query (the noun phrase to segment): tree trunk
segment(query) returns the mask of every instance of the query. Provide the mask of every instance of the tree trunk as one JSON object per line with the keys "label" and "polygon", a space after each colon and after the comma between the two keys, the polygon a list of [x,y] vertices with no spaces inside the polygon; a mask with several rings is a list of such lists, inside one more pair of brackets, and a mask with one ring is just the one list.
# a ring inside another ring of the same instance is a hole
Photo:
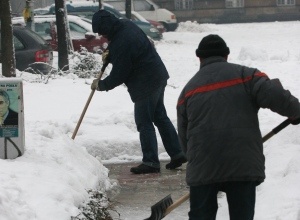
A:
{"label": "tree trunk", "polygon": [[55,0],[55,7],[56,21],[57,29],[58,49],[58,65],[59,69],[64,71],[69,70],[68,50],[68,43],[66,33],[66,24],[65,13],[67,13],[65,10],[65,1],[59,0]]}
{"label": "tree trunk", "polygon": [[13,35],[11,17],[11,9],[10,0],[1,0],[0,3],[1,25],[1,55],[2,71],[2,75],[6,77],[14,77],[16,76],[15,69],[15,57],[13,39]]}

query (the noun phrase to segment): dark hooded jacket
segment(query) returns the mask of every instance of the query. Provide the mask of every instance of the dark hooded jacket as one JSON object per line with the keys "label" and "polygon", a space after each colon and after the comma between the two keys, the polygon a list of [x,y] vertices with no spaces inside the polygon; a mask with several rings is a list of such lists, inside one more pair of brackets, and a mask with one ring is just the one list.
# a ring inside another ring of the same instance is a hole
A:
{"label": "dark hooded jacket", "polygon": [[267,75],[254,68],[250,68],[235,64],[229,63],[222,57],[209,57],[202,62],[199,72],[190,80],[184,88],[179,98],[177,108],[178,122],[178,132],[183,150],[187,156],[188,162],[186,175],[187,183],[191,186],[224,182],[229,181],[255,181],[260,184],[265,178],[265,158],[263,152],[263,143],[261,133],[259,127],[258,112],[260,108],[267,108],[281,115],[294,119],[300,118],[300,105],[299,100],[292,95],[289,91],[284,89],[278,79],[274,79],[270,80]]}
{"label": "dark hooded jacket", "polygon": [[151,42],[141,29],[128,19],[119,19],[108,12],[104,10],[100,10],[94,14],[92,23],[94,32],[106,36],[109,41],[110,41],[107,50],[109,50],[109,60],[112,65],[112,69],[109,75],[103,80],[99,80],[99,85],[100,91],[108,91],[124,83],[127,87],[133,103],[146,97],[155,91],[159,87],[166,84],[166,82],[169,77],[168,73],[160,57]]}

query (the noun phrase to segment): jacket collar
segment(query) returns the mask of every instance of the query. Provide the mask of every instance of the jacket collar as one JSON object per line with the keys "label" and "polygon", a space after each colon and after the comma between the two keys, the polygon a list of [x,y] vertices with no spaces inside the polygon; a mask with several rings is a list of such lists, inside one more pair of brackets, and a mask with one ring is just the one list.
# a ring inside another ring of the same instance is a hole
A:
{"label": "jacket collar", "polygon": [[224,57],[218,56],[212,56],[214,57],[209,57],[203,60],[200,65],[200,69],[203,68],[203,67],[213,63],[220,62],[227,62],[227,61]]}

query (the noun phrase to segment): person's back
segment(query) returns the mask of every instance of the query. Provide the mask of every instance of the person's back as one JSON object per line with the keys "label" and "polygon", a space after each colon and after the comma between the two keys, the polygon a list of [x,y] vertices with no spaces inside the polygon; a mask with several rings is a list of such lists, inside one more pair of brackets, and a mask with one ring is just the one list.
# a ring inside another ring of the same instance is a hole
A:
{"label": "person's back", "polygon": [[[132,22],[126,19],[119,20],[119,27],[114,35],[111,39],[111,42],[108,47],[111,55],[110,57],[112,65],[118,63],[112,73],[119,72],[128,73],[128,77],[124,81],[133,100],[134,101],[149,94],[169,78],[168,73],[161,59],[156,50],[142,30]],[[118,59],[121,55],[122,59]]]}
{"label": "person's back", "polygon": [[186,179],[190,189],[191,195],[190,199],[191,203],[190,220],[207,219],[215,219],[217,208],[217,195],[218,191],[226,192],[231,219],[253,219],[255,203],[255,187],[265,180],[265,159],[263,153],[263,143],[257,114],[260,108],[268,108],[275,112],[290,119],[293,124],[300,124],[300,103],[289,91],[284,89],[278,79],[270,80],[266,74],[256,69],[226,62],[229,50],[224,40],[216,35],[208,35],[202,39],[195,54],[200,58],[201,65],[200,69],[196,74],[186,85],[180,95],[177,106],[178,132],[180,141],[188,160]]}
{"label": "person's back", "polygon": [[[259,107],[253,100],[251,92],[251,87],[246,80],[253,76],[257,69],[245,68],[239,65],[227,63],[225,59],[220,57],[212,57],[205,60],[201,65],[201,69],[191,80],[185,87],[185,105],[189,106],[189,115],[188,138],[190,147],[187,148],[187,157],[191,158],[187,171],[187,180],[189,184],[194,185],[215,182],[222,180],[239,180],[242,178],[255,181],[262,181],[264,178],[264,156],[261,154],[262,150],[262,143],[258,140],[262,138],[259,130],[257,112]],[[199,174],[197,170],[203,170]],[[230,158],[238,158],[233,160]]]}
{"label": "person's back", "polygon": [[[102,84],[101,87],[105,90],[110,90],[119,85],[125,83],[131,96],[133,102],[148,95],[161,85],[165,83],[169,77],[168,73],[160,57],[144,32],[136,25],[128,19],[119,19],[111,15],[106,15],[106,10],[100,10],[99,16],[94,16],[93,28],[97,32],[107,38],[110,42],[107,49],[109,52],[109,60],[113,67],[112,71]],[[100,25],[101,29],[99,31],[98,29]]]}

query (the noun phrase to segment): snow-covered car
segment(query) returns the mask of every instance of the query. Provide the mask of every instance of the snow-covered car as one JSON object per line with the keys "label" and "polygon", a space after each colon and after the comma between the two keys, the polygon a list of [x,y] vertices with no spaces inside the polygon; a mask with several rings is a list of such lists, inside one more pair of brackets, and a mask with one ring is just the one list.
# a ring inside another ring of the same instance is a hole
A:
{"label": "snow-covered car", "polygon": [[[68,15],[68,21],[69,25],[70,37],[72,40],[73,47],[75,51],[80,51],[81,47],[85,47],[89,52],[100,52],[104,50],[107,46],[107,39],[102,37],[97,34],[93,33],[91,24],[83,20],[79,17],[74,15]],[[35,32],[42,36],[45,40],[51,44],[53,50],[57,51],[57,40],[56,15],[41,15],[34,17],[35,27]],[[16,17],[12,19],[12,24],[17,24],[24,23],[23,17]]]}

